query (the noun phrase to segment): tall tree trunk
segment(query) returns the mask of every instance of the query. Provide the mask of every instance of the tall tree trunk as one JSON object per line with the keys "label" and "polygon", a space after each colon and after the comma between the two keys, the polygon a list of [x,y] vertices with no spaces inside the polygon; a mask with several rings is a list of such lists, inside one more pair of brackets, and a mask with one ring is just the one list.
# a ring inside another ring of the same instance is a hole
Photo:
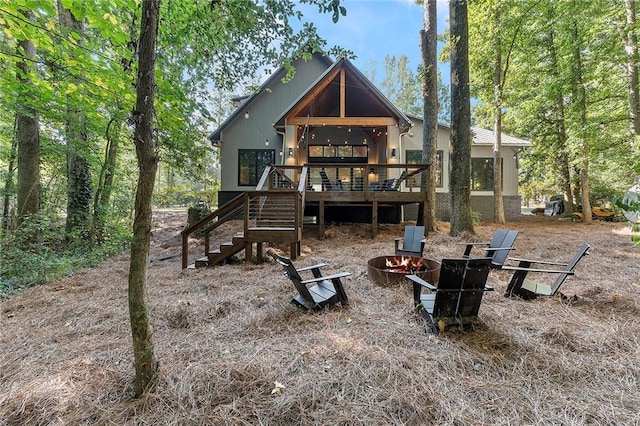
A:
{"label": "tall tree trunk", "polygon": [[[90,165],[86,157],[88,152],[87,141],[87,131],[86,116],[73,105],[73,101],[70,96],[67,102],[67,115],[65,119],[65,134],[67,146],[67,205],[66,232],[68,241],[85,242],[89,236],[92,198],[93,191]],[[83,22],[75,19],[71,11],[63,7],[61,0],[58,0],[59,21],[64,31],[76,33],[79,37],[78,45],[82,45],[82,40],[84,29]],[[81,86],[81,82],[76,81],[77,86]]]}
{"label": "tall tree trunk", "polygon": [[[421,189],[427,192],[428,203],[425,204],[427,222],[425,226],[426,234],[436,231],[436,173],[437,151],[438,109],[438,91],[437,82],[438,78],[437,59],[437,19],[436,0],[424,0],[424,28],[420,31],[423,74],[423,139],[422,162],[431,164],[426,181],[423,176]],[[418,217],[419,223],[425,215],[419,212]]]}
{"label": "tall tree trunk", "polygon": [[135,123],[134,140],[138,162],[139,172],[136,195],[128,289],[129,309],[135,361],[135,393],[137,397],[156,385],[159,367],[155,354],[152,329],[150,324],[147,300],[147,273],[152,217],[151,202],[157,168],[158,158],[152,130],[152,123],[154,112],[154,87],[155,49],[158,29],[160,0],[147,0],[142,3],[142,13],[139,46],[139,58],[136,109],[133,113],[133,119]]}
{"label": "tall tree trunk", "polygon": [[636,32],[636,17],[635,0],[625,0],[626,19],[625,38],[624,36],[625,46],[625,50],[627,57],[626,71],[627,73],[628,97],[628,101],[630,128],[632,136],[638,136],[640,133],[640,105],[639,82],[638,43]]}
{"label": "tall tree trunk", "polygon": [[[17,207],[18,225],[28,216],[38,214],[40,205],[40,161],[39,118],[38,112],[30,106],[28,99],[32,97],[32,91],[30,77],[32,67],[29,62],[35,58],[36,49],[34,43],[29,40],[19,40],[18,45],[18,56],[25,58],[18,64],[17,76],[21,89],[20,103],[17,107],[16,118],[16,135],[18,155],[17,165],[18,169],[17,178]],[[26,11],[25,16],[31,19],[31,14]],[[34,235],[33,238],[39,238],[39,235]]]}
{"label": "tall tree trunk", "polygon": [[449,169],[450,213],[450,235],[456,236],[464,232],[474,233],[471,209],[470,180],[471,149],[469,72],[468,49],[468,31],[467,0],[450,0],[451,74],[451,131],[450,135],[451,157]]}
{"label": "tall tree trunk", "polygon": [[[568,138],[566,130],[565,115],[565,105],[564,94],[562,89],[555,90],[555,127],[557,147],[556,148],[559,174],[565,202],[565,213],[570,214],[575,211],[574,200],[571,183],[571,175],[567,142]],[[559,85],[561,79],[553,26],[549,25],[549,29],[547,34],[549,53],[551,74],[555,84]],[[555,20],[553,11],[550,6],[547,10],[547,22],[553,22]]]}
{"label": "tall tree trunk", "polygon": [[[104,163],[101,170],[94,199],[93,240],[99,243],[103,241],[104,233],[104,226],[111,196],[117,158],[121,123],[113,117],[107,126],[106,133],[107,144],[105,150],[105,154]],[[111,128],[112,126],[116,127],[112,135]]]}
{"label": "tall tree trunk", "polygon": [[493,38],[495,56],[494,67],[494,79],[493,83],[494,89],[494,133],[493,162],[494,210],[494,221],[498,224],[505,224],[505,219],[503,198],[502,175],[501,139],[502,131],[502,113],[503,93],[502,70],[502,44],[500,14],[500,4],[493,5],[495,9],[494,22],[494,40]]}
{"label": "tall tree trunk", "polygon": [[587,118],[586,91],[583,80],[583,70],[581,52],[582,48],[581,37],[578,29],[578,25],[576,21],[573,22],[573,56],[574,90],[578,104],[579,116],[579,121],[580,151],[581,157],[579,165],[581,196],[583,218],[583,222],[588,224],[592,222],[592,212],[590,203],[589,164],[589,146],[586,133]]}

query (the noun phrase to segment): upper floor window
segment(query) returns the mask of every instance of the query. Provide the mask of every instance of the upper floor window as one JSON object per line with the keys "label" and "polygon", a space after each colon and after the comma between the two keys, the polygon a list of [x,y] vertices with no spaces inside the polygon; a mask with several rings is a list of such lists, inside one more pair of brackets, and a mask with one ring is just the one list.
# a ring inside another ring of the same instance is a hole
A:
{"label": "upper floor window", "polygon": [[238,186],[256,186],[264,171],[268,164],[271,164],[275,162],[275,150],[257,149],[259,150],[240,149],[238,152]]}

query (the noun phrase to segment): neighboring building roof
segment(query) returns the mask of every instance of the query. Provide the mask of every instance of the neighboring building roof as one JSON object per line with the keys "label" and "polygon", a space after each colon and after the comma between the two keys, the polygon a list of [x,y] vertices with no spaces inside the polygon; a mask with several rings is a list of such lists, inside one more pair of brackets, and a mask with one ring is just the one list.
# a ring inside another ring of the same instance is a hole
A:
{"label": "neighboring building roof", "polygon": [[[473,143],[476,145],[493,145],[495,141],[493,130],[490,130],[479,127],[473,127],[472,125],[471,129],[473,136]],[[525,147],[532,146],[532,143],[526,140],[518,138],[502,133],[502,137],[501,144],[507,146],[514,146]],[[423,118],[411,115],[410,118],[417,122],[423,123]],[[449,125],[438,123],[438,127],[449,130],[452,128]]]}
{"label": "neighboring building roof", "polygon": [[[257,91],[249,95],[240,96],[233,98],[234,103],[243,99],[245,99],[237,109],[215,130],[207,137],[211,143],[221,140],[220,139],[222,131],[242,113],[245,109],[249,107],[262,92],[266,88],[267,88],[276,80],[283,77],[286,72],[285,66],[282,66],[271,75],[260,87]],[[326,62],[328,66],[334,62],[331,59],[325,55],[320,53],[314,53],[313,56],[317,57]]]}
{"label": "neighboring building roof", "polygon": [[291,104],[274,122],[274,126],[281,130],[284,126],[285,117],[311,92],[330,74],[337,68],[344,66],[351,74],[357,78],[364,87],[379,99],[386,108],[398,118],[398,125],[403,128],[407,129],[413,126],[413,122],[401,111],[358,69],[348,59],[342,58],[334,63]]}

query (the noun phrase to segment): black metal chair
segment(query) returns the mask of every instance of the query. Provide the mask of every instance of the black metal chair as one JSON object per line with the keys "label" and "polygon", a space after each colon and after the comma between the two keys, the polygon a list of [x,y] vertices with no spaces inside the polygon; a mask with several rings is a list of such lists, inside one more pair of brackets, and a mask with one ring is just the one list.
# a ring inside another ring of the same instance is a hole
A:
{"label": "black metal chair", "polygon": [[[540,296],[554,296],[569,275],[574,275],[574,269],[581,259],[588,254],[589,244],[584,243],[579,248],[570,262],[566,263],[551,261],[523,259],[519,258],[508,258],[511,260],[519,262],[517,266],[503,266],[502,270],[513,270],[514,272],[509,282],[507,289],[505,293],[505,297],[511,297],[515,296],[525,299],[534,299]],[[559,274],[553,284],[539,283],[528,278],[529,273]],[[539,268],[532,268],[531,265],[539,265]],[[548,268],[559,267],[555,269]]]}
{"label": "black metal chair", "polygon": [[397,238],[394,240],[395,252],[395,256],[405,256],[422,257],[426,240],[424,236],[425,228],[424,226],[405,226],[403,238]]}
{"label": "black metal chair", "polygon": [[[282,256],[271,250],[267,253],[272,256],[276,262],[283,266],[284,271],[284,275],[292,281],[298,293],[290,302],[305,309],[312,310],[319,310],[326,306],[330,306],[339,302],[343,306],[348,305],[348,299],[340,279],[351,275],[351,273],[345,272],[341,272],[326,276],[322,276],[320,269],[327,264],[322,263],[306,267],[296,268],[293,264],[290,258]],[[312,277],[308,279],[303,279],[300,274],[302,272],[310,272]]]}
{"label": "black metal chair", "polygon": [[489,243],[485,242],[481,242],[477,243],[471,242],[464,243],[466,246],[463,257],[467,258],[471,256],[472,249],[477,246],[483,246],[484,256],[492,258],[491,267],[494,269],[501,269],[506,261],[511,250],[514,250],[514,244],[519,232],[518,230],[497,229]]}
{"label": "black metal chair", "polygon": [[[431,330],[436,334],[451,325],[457,325],[466,326],[480,322],[479,310],[484,292],[494,290],[486,284],[490,268],[491,258],[442,259],[440,273],[437,287],[425,281],[416,275],[408,275],[407,278],[413,282],[413,298],[415,310],[427,321]],[[430,293],[422,293],[426,289],[430,290]]]}

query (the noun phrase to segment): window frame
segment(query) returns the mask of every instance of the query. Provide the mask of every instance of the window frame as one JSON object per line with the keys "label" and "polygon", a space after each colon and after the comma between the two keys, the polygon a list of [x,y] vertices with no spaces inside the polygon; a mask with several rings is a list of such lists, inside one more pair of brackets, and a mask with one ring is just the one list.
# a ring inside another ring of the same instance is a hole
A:
{"label": "window frame", "polygon": [[[443,150],[436,150],[436,188],[443,188],[443,171],[442,167],[443,157]],[[406,163],[411,164],[422,163],[422,150],[406,150],[405,155]],[[407,186],[415,188],[420,188],[420,183],[417,179],[413,179],[411,182],[407,182]],[[415,155],[418,155],[420,159],[420,162],[409,158]]]}
{"label": "window frame", "polygon": [[[275,149],[238,149],[237,174],[237,180],[238,186],[251,186],[255,187],[258,183],[267,165],[275,163]],[[249,170],[248,175],[249,179],[247,184],[242,181],[243,160],[249,153],[254,154],[253,164],[247,166]],[[270,157],[267,162],[261,161],[262,156],[258,154],[268,154]],[[253,171],[255,179],[255,183],[251,183],[251,171]]]}

